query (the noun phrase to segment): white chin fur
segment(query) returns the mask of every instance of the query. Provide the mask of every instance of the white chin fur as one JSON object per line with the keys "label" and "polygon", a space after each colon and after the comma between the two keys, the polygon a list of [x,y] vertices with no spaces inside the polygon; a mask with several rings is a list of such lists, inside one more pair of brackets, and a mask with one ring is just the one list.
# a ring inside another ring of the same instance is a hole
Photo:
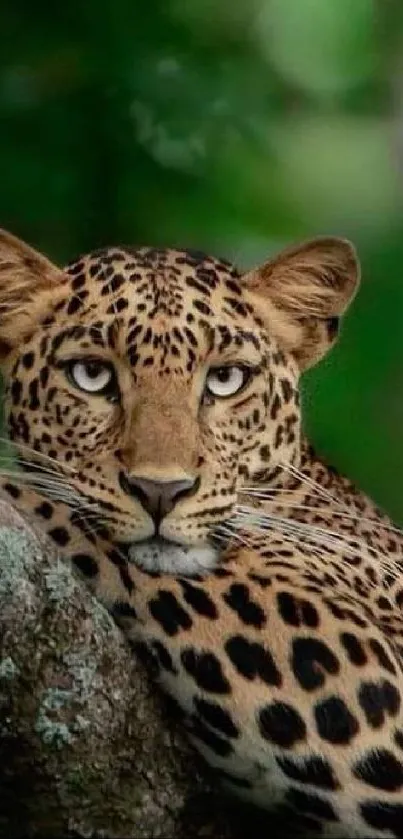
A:
{"label": "white chin fur", "polygon": [[162,540],[152,540],[148,542],[132,544],[129,550],[129,560],[146,571],[165,573],[175,575],[190,576],[210,571],[217,565],[218,551],[211,546],[199,547],[192,547],[166,542]]}

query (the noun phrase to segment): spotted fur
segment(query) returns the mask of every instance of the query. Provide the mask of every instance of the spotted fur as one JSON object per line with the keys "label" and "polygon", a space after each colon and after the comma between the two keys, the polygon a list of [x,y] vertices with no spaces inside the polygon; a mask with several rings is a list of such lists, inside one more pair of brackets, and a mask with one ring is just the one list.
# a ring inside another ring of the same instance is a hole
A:
{"label": "spotted fur", "polygon": [[[0,342],[7,422],[18,460],[16,468],[3,465],[2,488],[19,508],[31,512],[106,605],[169,696],[193,743],[232,791],[261,806],[294,814],[295,826],[307,820],[310,836],[403,837],[402,533],[361,492],[317,458],[302,434],[298,384],[300,372],[320,359],[336,340],[340,318],[355,292],[358,270],[353,248],[341,239],[321,239],[290,250],[244,277],[229,264],[197,252],[115,247],[87,255],[62,271],[5,232],[0,236]],[[82,391],[71,377],[72,364],[84,362],[108,368],[111,378],[102,395]],[[245,382],[236,394],[223,399],[207,391],[208,372],[230,366],[242,368]]]}

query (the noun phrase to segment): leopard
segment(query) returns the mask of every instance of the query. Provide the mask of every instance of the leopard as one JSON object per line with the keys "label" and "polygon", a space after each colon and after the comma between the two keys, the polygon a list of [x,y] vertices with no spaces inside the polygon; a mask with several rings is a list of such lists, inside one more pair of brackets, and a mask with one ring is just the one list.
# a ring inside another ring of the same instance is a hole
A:
{"label": "leopard", "polygon": [[0,235],[0,365],[4,386],[4,419],[14,460],[1,468],[0,487],[16,508],[31,517],[116,621],[136,655],[142,658],[192,744],[226,791],[260,811],[283,814],[313,837],[403,837],[403,533],[378,505],[317,453],[305,434],[300,377],[326,355],[338,340],[342,320],[359,287],[361,266],[354,246],[346,239],[327,235],[288,247],[258,267],[243,272],[227,261],[191,249],[113,246],[93,251],[61,268],[26,243],[3,230]]}

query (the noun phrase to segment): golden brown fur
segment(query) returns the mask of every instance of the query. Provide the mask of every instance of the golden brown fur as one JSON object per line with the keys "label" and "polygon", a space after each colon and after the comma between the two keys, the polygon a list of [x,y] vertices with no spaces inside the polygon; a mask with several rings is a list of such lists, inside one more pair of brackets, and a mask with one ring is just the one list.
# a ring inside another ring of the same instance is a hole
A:
{"label": "golden brown fur", "polygon": [[368,498],[317,458],[302,434],[298,387],[299,373],[319,360],[336,340],[340,318],[358,287],[358,264],[351,244],[326,237],[289,250],[243,277],[229,264],[195,252],[113,248],[85,256],[62,272],[12,236],[0,235],[0,327],[9,432],[18,457],[18,469],[3,471],[2,486],[20,508],[29,510],[69,558],[147,660],[195,744],[234,793],[290,816],[293,829],[305,824],[309,836],[402,836],[403,812],[402,535]]}

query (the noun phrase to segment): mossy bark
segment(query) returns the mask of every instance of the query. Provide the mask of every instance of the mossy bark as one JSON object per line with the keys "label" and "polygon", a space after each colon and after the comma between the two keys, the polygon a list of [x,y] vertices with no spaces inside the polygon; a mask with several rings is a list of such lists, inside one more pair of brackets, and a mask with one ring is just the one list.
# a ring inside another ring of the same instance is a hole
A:
{"label": "mossy bark", "polygon": [[212,837],[219,839],[235,836],[224,814],[212,804],[210,811],[203,803],[215,801],[195,767],[195,759],[178,732],[172,729],[141,665],[135,659],[106,611],[96,602],[66,562],[57,557],[54,549],[7,503],[0,502],[0,838],[26,837],[129,837],[136,839],[143,837]]}

